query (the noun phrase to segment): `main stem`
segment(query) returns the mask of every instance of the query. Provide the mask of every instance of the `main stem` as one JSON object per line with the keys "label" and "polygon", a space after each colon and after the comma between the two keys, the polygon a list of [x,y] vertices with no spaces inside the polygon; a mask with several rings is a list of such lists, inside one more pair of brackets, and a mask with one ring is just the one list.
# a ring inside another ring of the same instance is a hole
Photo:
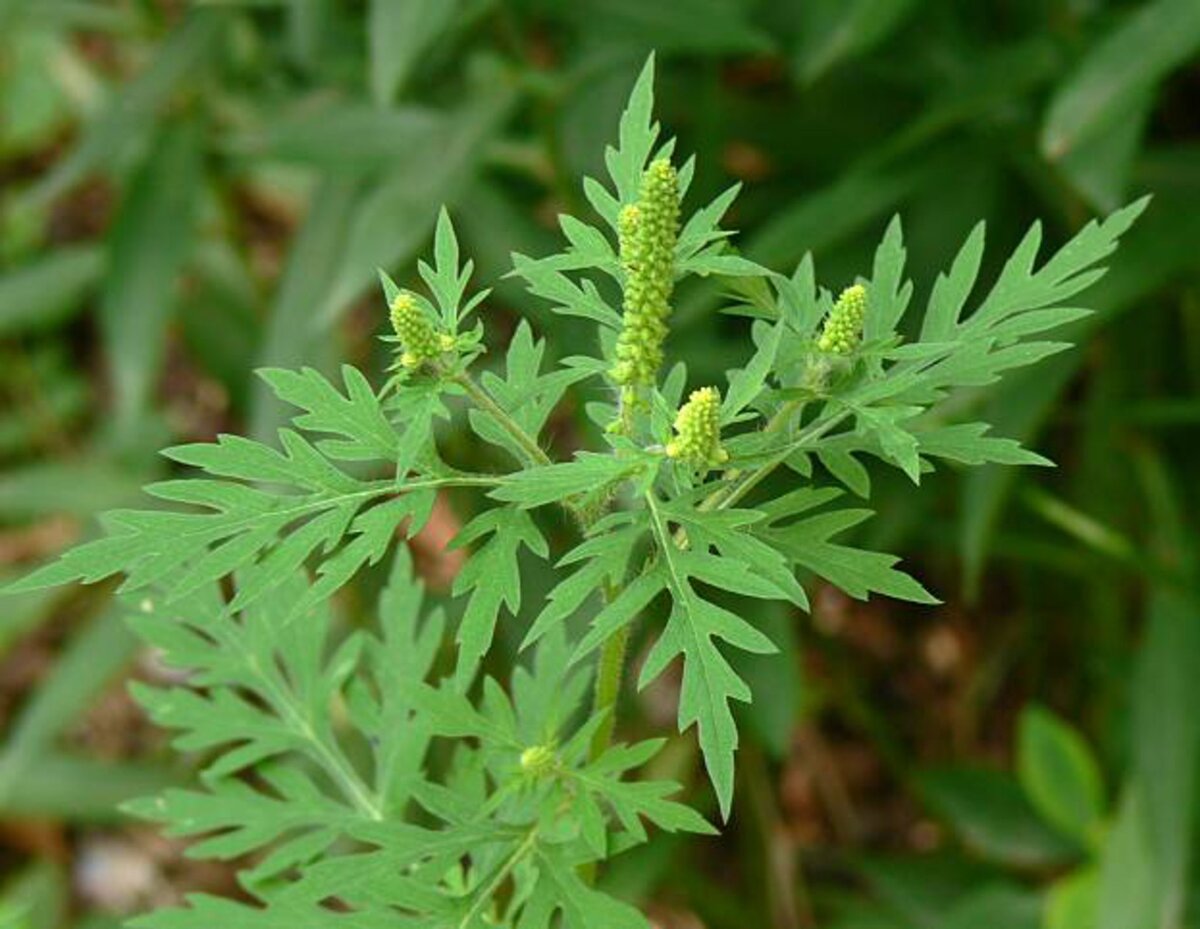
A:
{"label": "main stem", "polygon": [[[616,725],[616,704],[619,696],[630,635],[628,626],[624,626],[608,638],[602,646],[598,660],[594,688],[593,712],[606,714],[591,742],[588,756],[593,760],[602,755],[611,743]],[[810,427],[785,449],[763,465],[738,477],[730,484],[714,492],[700,504],[703,510],[723,509],[734,505],[797,449],[821,437],[850,414],[843,411]],[[477,407],[489,414],[526,454],[532,464],[542,466],[554,463],[533,437],[495,401],[487,391],[464,371],[451,376]],[[774,432],[784,428],[799,405],[799,401],[790,401],[782,406],[768,422],[764,431]],[[562,503],[585,534],[594,520],[568,501]],[[604,599],[610,603],[618,593],[610,583],[603,588]]]}
{"label": "main stem", "polygon": [[[630,626],[626,624],[609,636],[602,646],[598,660],[594,690],[593,712],[606,714],[594,735],[590,746],[589,757],[594,761],[605,752],[611,743],[616,724],[616,705],[620,690],[630,634]],[[605,590],[605,598],[610,602],[613,598],[611,592]]]}
{"label": "main stem", "polygon": [[[627,627],[609,637],[602,647],[598,662],[594,690],[594,712],[606,714],[591,743],[590,756],[593,760],[603,754],[611,742],[616,723],[615,708],[620,689],[629,636]],[[531,463],[542,466],[554,463],[532,436],[495,401],[487,391],[465,372],[459,372],[452,377],[477,407],[489,414],[526,454]],[[595,519],[567,501],[562,504],[576,520],[582,532],[586,533]],[[611,602],[617,592],[612,585],[605,585],[603,592],[605,600]]]}

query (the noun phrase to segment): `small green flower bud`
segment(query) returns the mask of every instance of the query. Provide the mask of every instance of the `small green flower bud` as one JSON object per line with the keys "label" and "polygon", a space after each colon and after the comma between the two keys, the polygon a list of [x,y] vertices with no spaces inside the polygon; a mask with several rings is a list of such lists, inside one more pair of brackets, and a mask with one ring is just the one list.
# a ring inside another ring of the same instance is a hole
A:
{"label": "small green flower bud", "polygon": [[624,387],[648,387],[653,385],[663,359],[663,346],[667,333],[666,321],[670,311],[670,299],[674,284],[674,255],[679,229],[679,185],[677,172],[667,159],[657,159],[643,172],[638,203],[624,206],[618,218],[618,234],[621,266],[624,272],[623,328],[617,343],[613,379]]}
{"label": "small green flower bud", "polygon": [[851,353],[860,343],[867,304],[867,290],[863,285],[857,284],[845,289],[838,298],[827,318],[817,345],[821,351],[831,354],[846,355]]}
{"label": "small green flower bud", "polygon": [[687,402],[679,409],[674,423],[675,437],[666,447],[666,454],[670,457],[698,466],[717,467],[730,458],[720,442],[720,416],[721,396],[715,387],[705,387],[692,392]]}
{"label": "small green flower bud", "polygon": [[636,238],[639,223],[640,211],[638,204],[628,204],[622,208],[618,216],[618,237],[619,255],[626,259],[633,254],[634,250],[637,246]]}
{"label": "small green flower bud", "polygon": [[536,778],[543,776],[548,773],[557,765],[558,759],[554,749],[547,745],[539,745],[526,748],[520,755],[520,765],[522,772],[531,777]]}
{"label": "small green flower bud", "polygon": [[400,362],[404,367],[415,368],[438,356],[440,342],[438,336],[426,315],[410,293],[401,291],[393,300],[390,309],[390,315],[392,326],[403,347]]}

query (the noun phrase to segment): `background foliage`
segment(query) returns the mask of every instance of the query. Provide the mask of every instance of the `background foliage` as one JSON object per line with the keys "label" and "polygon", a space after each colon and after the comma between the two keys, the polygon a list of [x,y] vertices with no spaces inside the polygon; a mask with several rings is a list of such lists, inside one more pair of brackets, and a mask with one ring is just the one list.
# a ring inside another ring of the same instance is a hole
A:
{"label": "background foliage", "polygon": [[[958,926],[1167,929],[1193,925],[1200,646],[1195,513],[1200,383],[1200,68],[1200,7],[1192,0],[953,3],[948,0],[681,0],[660,4],[614,0],[295,0],[195,3],[0,0],[0,261],[0,571],[16,574],[93,531],[92,513],[133,500],[141,483],[172,471],[154,449],[234,430],[269,438],[284,413],[252,368],[354,363],[381,372],[376,267],[407,275],[446,202],[481,281],[495,283],[513,250],[535,257],[552,249],[556,212],[586,212],[576,178],[593,173],[646,51],[659,50],[658,113],[699,161],[693,202],[706,202],[735,178],[746,186],[728,222],[747,256],[785,268],[811,249],[826,281],[850,281],[896,211],[904,218],[910,273],[925,292],[979,217],[988,217],[989,256],[1006,255],[1030,221],[1043,218],[1051,245],[1140,192],[1156,198],[1087,302],[1101,310],[1067,334],[1081,346],[969,400],[982,418],[1056,459],[1057,471],[983,468],[915,490],[899,476],[873,472],[876,518],[859,533],[865,546],[905,552],[907,568],[948,602],[928,609],[875,600],[863,607],[819,590],[811,623],[780,609],[756,618],[791,660],[749,659],[738,668],[766,698],[748,710],[735,819],[723,840],[660,837],[613,881],[666,925],[951,929]],[[0,918],[37,927],[104,925],[186,888],[227,886],[225,873],[192,868],[115,813],[115,804],[191,776],[123,697],[123,678],[162,676],[104,589],[31,595],[1,603],[0,865],[6,880]],[[713,290],[698,285],[680,294],[671,338],[701,383],[742,361],[728,353],[745,320],[712,316]],[[519,310],[565,355],[562,320],[503,280],[487,306],[493,335]],[[419,567],[445,594],[455,561],[429,536],[415,549]],[[697,778],[693,746],[679,738],[666,751],[676,780]],[[670,718],[672,694],[654,690],[625,717]],[[569,450],[584,415],[568,401],[554,420],[559,443]],[[447,534],[473,514],[444,510],[434,522]],[[365,590],[341,604],[348,623],[370,598]],[[528,623],[499,633],[512,653]],[[522,616],[540,608],[530,588]]]}

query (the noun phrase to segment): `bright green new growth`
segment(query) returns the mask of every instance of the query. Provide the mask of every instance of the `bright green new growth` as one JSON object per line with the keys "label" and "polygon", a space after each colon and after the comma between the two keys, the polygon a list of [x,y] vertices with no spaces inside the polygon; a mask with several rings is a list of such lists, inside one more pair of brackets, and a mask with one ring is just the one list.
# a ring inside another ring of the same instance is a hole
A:
{"label": "bright green new growth", "polygon": [[402,291],[393,298],[390,307],[390,319],[392,327],[402,346],[401,365],[407,368],[416,368],[436,358],[441,350],[441,341],[428,318],[411,293]]}
{"label": "bright green new growth", "polygon": [[613,380],[624,387],[647,388],[653,385],[663,361],[663,345],[668,332],[667,323],[675,275],[675,252],[679,229],[680,201],[678,173],[666,158],[658,158],[642,174],[638,202],[622,208],[619,218],[619,256],[624,275],[624,291],[622,328],[617,344]]}
{"label": "bright green new growth", "polygon": [[843,290],[828,316],[817,344],[821,351],[832,354],[845,355],[850,354],[858,345],[861,340],[864,320],[867,308],[867,290],[859,283]]}
{"label": "bright green new growth", "polygon": [[[647,642],[636,685],[643,688],[679,661],[678,732],[694,732],[722,818],[732,810],[739,727],[733,704],[755,698],[730,656],[777,649],[760,627],[756,601],[807,610],[806,582],[818,577],[859,599],[875,594],[929,604],[934,598],[888,556],[839,537],[870,514],[844,497],[870,494],[869,463],[896,467],[915,481],[941,464],[1046,464],[1044,459],[976,422],[959,422],[960,396],[1070,346],[1045,334],[1085,314],[1077,300],[1146,203],[1142,200],[1086,227],[1039,267],[1040,227],[1030,230],[987,293],[974,294],[984,241],[979,227],[929,294],[914,343],[898,334],[912,297],[899,221],[890,224],[864,283],[845,291],[822,327],[829,299],[807,257],[787,276],[731,253],[719,220],[735,198],[733,188],[680,223],[672,141],[659,142],[649,63],[638,80],[607,159],[611,187],[586,178],[583,189],[600,222],[563,217],[566,251],[538,259],[514,255],[515,274],[565,318],[585,319],[597,356],[562,359],[522,321],[502,357],[478,374],[485,325],[461,326],[486,293],[467,294],[471,274],[447,215],[438,220],[431,263],[417,266],[430,299],[403,292],[381,273],[405,372],[375,385],[353,366],[332,381],[314,369],[261,371],[272,391],[298,411],[273,444],[228,435],[165,452],[195,474],[146,488],[165,505],[108,514],[103,534],[11,586],[16,591],[119,575],[136,634],[189,674],[188,684],[134,690],[156,721],[178,732],[177,746],[206,760],[201,782],[135,805],[132,811],[195,841],[194,855],[254,862],[240,877],[254,904],[205,895],[136,922],[150,929],[295,929],[393,929],[408,926],[466,929],[646,929],[643,915],[593,886],[601,865],[658,830],[711,832],[705,819],[672,798],[679,785],[644,774],[663,741],[613,743],[627,640]],[[672,285],[686,276],[751,278],[760,292],[741,367],[679,404],[689,377],[683,360],[657,385]],[[426,604],[397,539],[424,526],[440,493],[472,515],[453,544],[471,552],[453,587],[453,610]],[[591,403],[591,448],[557,459],[545,427],[566,391],[586,381],[600,397],[621,390],[622,405]],[[466,471],[444,459],[439,421],[453,417],[496,453],[487,470]],[[333,606],[340,589],[392,565],[369,623]],[[539,559],[557,573],[547,596],[523,597],[525,566]],[[813,349],[856,357],[813,390]],[[505,668],[492,644],[503,622],[529,655]],[[624,284],[624,316],[606,297]]]}
{"label": "bright green new growth", "polygon": [[729,460],[728,452],[722,447],[720,437],[720,393],[713,387],[704,387],[692,392],[687,402],[679,409],[674,422],[675,437],[666,445],[666,454],[671,457],[699,467],[715,467]]}
{"label": "bright green new growth", "polygon": [[536,778],[549,773],[557,766],[558,760],[556,752],[550,745],[538,745],[527,748],[521,753],[519,761],[522,770],[531,777]]}

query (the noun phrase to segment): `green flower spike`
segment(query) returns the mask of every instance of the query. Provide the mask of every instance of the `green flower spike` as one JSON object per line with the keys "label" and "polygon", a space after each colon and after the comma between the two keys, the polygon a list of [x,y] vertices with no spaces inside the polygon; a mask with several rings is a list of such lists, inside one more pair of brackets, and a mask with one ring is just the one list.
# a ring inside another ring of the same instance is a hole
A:
{"label": "green flower spike", "polygon": [[721,396],[715,387],[704,387],[692,392],[687,402],[679,409],[674,423],[675,437],[666,447],[668,457],[686,462],[696,466],[715,467],[728,461],[729,455],[720,443],[720,416]]}
{"label": "green flower spike", "polygon": [[400,357],[400,365],[411,369],[436,358],[440,351],[441,343],[433,327],[411,293],[402,291],[393,299],[390,309],[390,315],[392,326],[403,347],[403,352]]}
{"label": "green flower spike", "polygon": [[620,259],[625,276],[623,310],[623,327],[616,346],[616,363],[611,374],[615,381],[626,388],[652,387],[663,360],[663,350],[674,280],[674,255],[679,229],[679,185],[677,172],[667,159],[656,159],[642,175],[638,204],[625,206],[619,215],[618,228]]}
{"label": "green flower spike", "polygon": [[831,354],[844,355],[850,354],[860,343],[867,304],[867,290],[863,285],[857,284],[845,289],[838,298],[825,322],[817,347],[823,352]]}

